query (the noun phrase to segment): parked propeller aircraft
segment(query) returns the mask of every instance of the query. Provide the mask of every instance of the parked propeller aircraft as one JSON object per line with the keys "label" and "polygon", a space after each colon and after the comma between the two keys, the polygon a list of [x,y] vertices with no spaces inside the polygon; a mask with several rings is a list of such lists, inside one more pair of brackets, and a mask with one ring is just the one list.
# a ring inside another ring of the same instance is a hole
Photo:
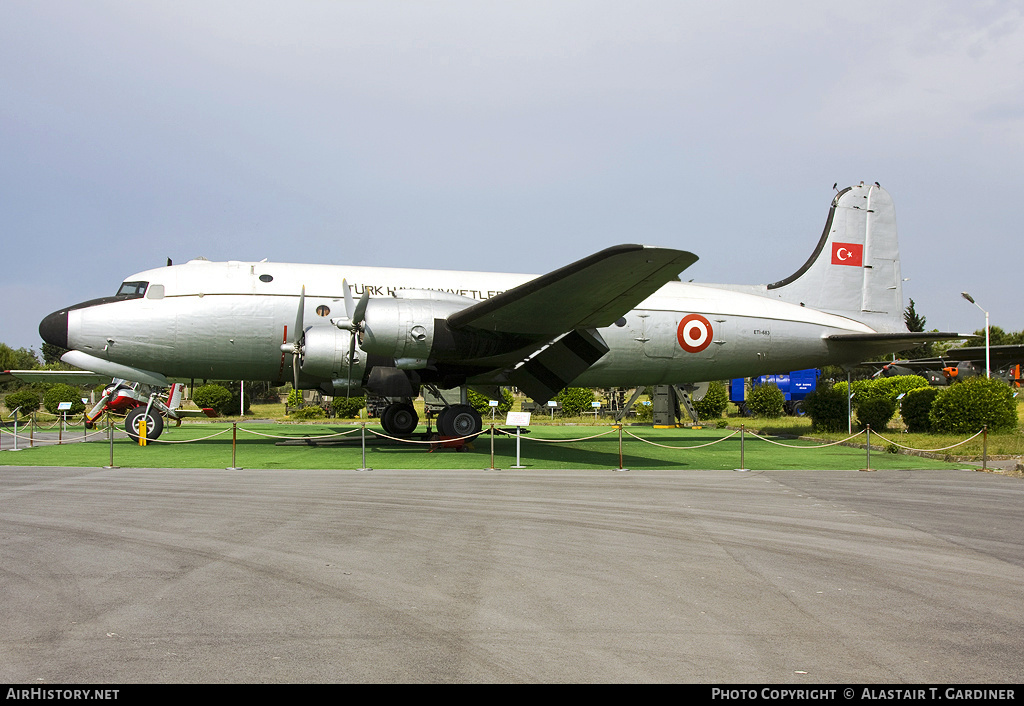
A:
{"label": "parked propeller aircraft", "polygon": [[373,393],[394,399],[381,418],[384,429],[393,434],[411,434],[419,420],[411,402],[422,386],[462,389],[462,402],[443,409],[436,422],[441,436],[458,437],[480,432],[482,418],[465,400],[469,386],[493,397],[498,386],[511,384],[542,403],[567,386],[628,387],[746,377],[835,364],[853,364],[868,357],[959,336],[951,333],[909,333],[905,328],[894,206],[886,190],[862,182],[835,195],[821,237],[808,261],[794,275],[769,285],[715,285],[679,282],[678,274],[698,259],[690,252],[638,245],[614,246],[542,276],[517,274],[198,260],[141,272],[123,281],[115,296],[81,303],[49,314],[39,326],[43,340],[70,350],[62,360],[83,369],[159,388],[169,387],[171,379],[269,380],[338,395]]}
{"label": "parked propeller aircraft", "polygon": [[887,363],[875,362],[862,362],[862,366],[879,368],[873,377],[890,377],[896,375],[919,375],[926,378],[931,385],[942,386],[971,377],[984,376],[986,356],[992,364],[991,375],[1018,387],[1022,386],[1021,361],[1024,361],[1024,345],[992,345],[988,350],[983,346],[960,347],[949,350],[943,356],[928,358],[905,360],[898,360]]}

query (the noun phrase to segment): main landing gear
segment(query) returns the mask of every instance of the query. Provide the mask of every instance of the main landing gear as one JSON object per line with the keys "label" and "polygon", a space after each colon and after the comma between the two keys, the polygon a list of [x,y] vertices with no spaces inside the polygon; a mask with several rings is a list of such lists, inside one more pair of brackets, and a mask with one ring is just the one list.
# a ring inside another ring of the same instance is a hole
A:
{"label": "main landing gear", "polygon": [[437,431],[443,437],[457,438],[478,435],[482,430],[482,416],[469,404],[456,404],[444,408],[437,414]]}
{"label": "main landing gear", "polygon": [[412,404],[403,402],[389,404],[381,416],[381,424],[386,433],[395,436],[408,436],[414,432],[419,421],[418,415]]}
{"label": "main landing gear", "polygon": [[[445,407],[437,413],[436,420],[437,431],[440,436],[453,438],[472,437],[481,433],[483,425],[481,415],[469,404],[456,404]],[[405,402],[397,402],[388,405],[380,416],[381,424],[385,432],[393,436],[409,436],[414,432],[419,422],[418,415],[412,404]]]}

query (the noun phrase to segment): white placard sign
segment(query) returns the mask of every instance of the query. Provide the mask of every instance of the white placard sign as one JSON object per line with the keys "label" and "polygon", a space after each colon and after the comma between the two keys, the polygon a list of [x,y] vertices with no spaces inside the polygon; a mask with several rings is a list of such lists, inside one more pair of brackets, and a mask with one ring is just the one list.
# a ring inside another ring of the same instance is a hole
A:
{"label": "white placard sign", "polygon": [[58,411],[69,411],[72,406],[72,402],[60,402],[58,405]]}
{"label": "white placard sign", "polygon": [[531,414],[530,412],[510,412],[507,413],[506,421],[506,425],[519,427],[524,426],[529,426]]}

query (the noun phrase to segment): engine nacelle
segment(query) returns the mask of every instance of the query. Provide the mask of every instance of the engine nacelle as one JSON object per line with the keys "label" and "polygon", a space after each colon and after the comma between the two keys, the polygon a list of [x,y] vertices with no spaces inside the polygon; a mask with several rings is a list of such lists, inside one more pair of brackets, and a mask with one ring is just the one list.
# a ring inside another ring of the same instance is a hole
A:
{"label": "engine nacelle", "polygon": [[349,368],[349,349],[351,334],[346,331],[341,331],[333,327],[313,327],[305,333],[300,365],[301,372],[308,375],[332,380],[335,389],[343,390],[347,388],[354,390],[360,388],[366,372],[366,357],[357,346]]}
{"label": "engine nacelle", "polygon": [[375,298],[368,302],[360,348],[368,352],[394,359],[397,368],[406,370],[421,369],[428,365],[435,342],[435,321],[445,319],[451,314],[478,302],[467,297],[428,290],[400,290],[394,299]]}

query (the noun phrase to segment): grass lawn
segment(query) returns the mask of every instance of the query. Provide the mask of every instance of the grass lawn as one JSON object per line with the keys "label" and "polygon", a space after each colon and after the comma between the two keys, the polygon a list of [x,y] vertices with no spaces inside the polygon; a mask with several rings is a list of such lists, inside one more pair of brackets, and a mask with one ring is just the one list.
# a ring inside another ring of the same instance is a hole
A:
{"label": "grass lawn", "polygon": [[[235,465],[248,469],[294,468],[315,469],[355,469],[363,467],[358,427],[351,423],[313,424],[262,423],[250,420],[238,423]],[[622,466],[631,469],[734,469],[740,467],[740,435],[729,429],[655,429],[644,426],[626,426],[622,436]],[[232,424],[224,422],[186,424],[167,428],[159,441],[143,448],[124,438],[113,442],[114,464],[123,467],[227,468],[232,465]],[[537,426],[521,440],[521,459],[524,466],[536,469],[619,469],[619,432],[610,426]],[[796,469],[861,469],[867,464],[866,450],[841,446],[814,448],[822,442],[785,438],[772,439],[787,446],[776,445],[745,435],[743,466],[753,470]],[[366,466],[381,469],[489,469],[491,442],[487,428],[466,452],[440,448],[430,453],[428,445],[374,443],[369,429],[380,430],[379,426],[367,424]],[[104,436],[94,441],[42,446],[13,453],[0,452],[0,465],[65,466],[104,466],[110,463],[110,445]],[[908,455],[887,453],[877,448],[870,453],[871,469],[927,469],[965,466]],[[507,469],[516,463],[516,439],[495,434],[495,467]],[[277,445],[281,438],[324,437],[352,431],[341,444],[329,446]],[[569,440],[602,434],[582,442]],[[68,436],[82,436],[80,428]]]}

